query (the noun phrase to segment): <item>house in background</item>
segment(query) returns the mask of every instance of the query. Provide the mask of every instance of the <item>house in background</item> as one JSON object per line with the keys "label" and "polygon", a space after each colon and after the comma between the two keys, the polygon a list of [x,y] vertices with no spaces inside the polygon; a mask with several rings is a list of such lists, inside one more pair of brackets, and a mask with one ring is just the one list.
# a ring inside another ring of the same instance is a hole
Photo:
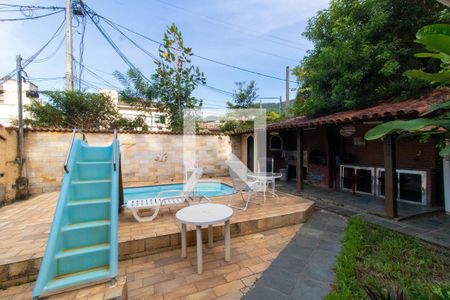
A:
{"label": "house in background", "polygon": [[[17,85],[17,81],[13,79],[6,79],[0,86],[0,124],[4,126],[11,126],[13,121],[18,119],[18,104]],[[27,81],[22,83],[22,99],[23,105],[27,105],[31,103],[31,98],[39,98],[39,90],[37,86],[31,82]],[[24,118],[27,118],[28,116],[26,111],[24,111]]]}
{"label": "house in background", "polygon": [[152,108],[150,112],[145,112],[127,103],[120,101],[118,95],[118,91],[109,89],[100,89],[99,93],[109,96],[113,101],[119,113],[125,118],[132,120],[138,117],[142,117],[145,121],[148,126],[150,131],[167,131],[168,129],[167,122],[168,114],[159,112],[156,108]]}

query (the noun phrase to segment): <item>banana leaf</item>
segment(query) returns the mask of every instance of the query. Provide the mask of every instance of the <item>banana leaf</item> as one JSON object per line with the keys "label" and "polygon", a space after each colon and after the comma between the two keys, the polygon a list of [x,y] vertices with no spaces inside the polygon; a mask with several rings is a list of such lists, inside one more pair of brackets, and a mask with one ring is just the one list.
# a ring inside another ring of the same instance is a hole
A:
{"label": "banana leaf", "polygon": [[412,79],[419,79],[435,83],[450,84],[450,73],[443,73],[445,72],[439,73],[427,73],[421,70],[407,70],[402,74]]}
{"label": "banana leaf", "polygon": [[373,128],[366,132],[365,137],[366,140],[374,140],[382,138],[387,135],[395,133],[400,133],[405,132],[412,133],[414,132],[423,133],[419,131],[430,126],[435,127],[442,127],[446,129],[446,130],[450,130],[450,119],[437,119],[417,118],[419,119],[407,120],[399,120],[387,122],[379,125]]}

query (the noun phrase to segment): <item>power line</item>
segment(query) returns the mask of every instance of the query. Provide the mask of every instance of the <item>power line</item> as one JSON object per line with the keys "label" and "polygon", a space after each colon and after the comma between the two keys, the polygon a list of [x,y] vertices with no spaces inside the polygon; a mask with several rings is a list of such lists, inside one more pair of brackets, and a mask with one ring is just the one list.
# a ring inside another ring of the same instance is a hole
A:
{"label": "power line", "polygon": [[301,50],[310,49],[307,45],[302,44],[293,42],[290,40],[277,36],[270,34],[262,34],[258,32],[244,28],[238,25],[213,18],[203,15],[198,14],[198,13],[183,7],[178,6],[168,2],[161,0],[155,0],[165,5],[201,18],[211,23],[220,24],[232,29],[238,32],[253,36],[253,37],[262,38],[267,40],[284,46]]}
{"label": "power line", "polygon": [[24,62],[22,66],[23,69],[31,63],[34,59],[38,57],[43,50],[58,36],[65,23],[65,20],[63,20],[57,29],[48,41],[34,54],[26,60]]}
{"label": "power line", "polygon": [[78,61],[79,60],[74,59],[74,60],[80,67],[81,68],[85,69],[86,72],[90,74],[94,77],[101,81],[102,81],[109,87],[111,87],[115,89],[120,90],[120,88],[119,88],[105,79],[99,75],[97,74],[85,65]]}
{"label": "power line", "polygon": [[34,16],[19,18],[4,19],[0,19],[0,22],[13,21],[31,20],[33,20],[38,19],[50,16],[63,12],[65,10],[60,10],[58,11],[57,11],[42,15]]}
{"label": "power line", "polygon": [[206,84],[202,84],[199,86],[203,86],[211,90],[221,94],[229,96],[233,96],[234,94],[234,93],[220,89],[221,88],[217,88]]}
{"label": "power line", "polygon": [[64,77],[28,77],[29,81],[49,81],[62,80],[66,78]]}
{"label": "power line", "polygon": [[[275,76],[266,74],[256,71],[251,70],[237,66],[226,63],[213,59],[202,56],[201,55],[193,54],[194,57],[224,66],[242,71],[254,74],[260,76],[277,80],[284,81],[285,81],[285,79],[280,77]],[[115,25],[116,26],[128,31],[141,37],[148,40],[161,46],[164,44],[154,39],[133,30],[117,23],[105,17],[98,14],[90,9],[97,17],[102,19],[106,22],[108,22]],[[294,83],[298,82],[292,81],[290,82]],[[173,48],[176,50],[178,49]]]}
{"label": "power line", "polygon": [[[23,61],[22,65],[22,69],[24,69],[39,56],[42,52],[59,34],[65,23],[65,20],[63,20],[59,27],[57,29],[51,37],[40,49],[27,59]],[[6,80],[10,78],[16,74],[16,70],[12,70],[6,75],[1,79],[0,84],[3,84]]]}
{"label": "power line", "polygon": [[147,55],[155,60],[159,60],[158,58],[151,53],[146,50],[129,37],[125,34],[113,23],[108,20],[103,20],[114,29],[117,31],[128,40],[135,46]]}
{"label": "power line", "polygon": [[86,5],[83,5],[82,7],[85,14],[89,15],[88,16],[96,27],[100,32],[101,34],[115,51],[130,68],[136,70],[140,73],[143,78],[149,82],[151,82],[146,76],[142,74],[139,70],[126,56],[119,48],[114,42],[105,30],[99,23],[99,22],[94,18],[99,16],[91,9]]}
{"label": "power line", "polygon": [[28,9],[38,9],[57,10],[65,10],[65,7],[51,6],[45,6],[27,5],[23,5],[4,3],[0,3],[0,6],[11,7],[21,8]]}
{"label": "power line", "polygon": [[34,60],[34,63],[40,63],[45,62],[54,57],[59,50],[63,44],[65,40],[65,36],[63,36],[61,40],[53,52],[46,57],[38,60]]}
{"label": "power line", "polygon": [[83,14],[81,24],[82,26],[80,43],[79,48],[79,58],[80,62],[79,79],[79,87],[81,87],[81,80],[83,76],[83,68],[84,50],[84,40],[86,28],[86,18]]}

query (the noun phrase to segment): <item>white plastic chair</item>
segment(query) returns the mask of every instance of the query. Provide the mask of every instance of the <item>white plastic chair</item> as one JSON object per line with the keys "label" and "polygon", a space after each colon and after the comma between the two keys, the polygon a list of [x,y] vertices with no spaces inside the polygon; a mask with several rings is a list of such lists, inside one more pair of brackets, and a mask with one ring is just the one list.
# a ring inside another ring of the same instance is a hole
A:
{"label": "white plastic chair", "polygon": [[[258,159],[258,172],[274,173],[274,158],[272,157],[263,157]],[[273,178],[274,179],[266,178],[266,183],[268,187],[271,186],[272,192],[273,195],[277,195],[275,193],[275,179]]]}
{"label": "white plastic chair", "polygon": [[[230,176],[232,180],[234,189],[240,193],[245,206],[241,207],[231,205],[232,198],[229,199],[228,206],[238,209],[245,210],[247,209],[250,202],[253,194],[258,192],[262,192],[264,196],[264,202],[265,204],[266,183],[257,180],[249,181],[248,178],[248,173],[252,172],[236,157],[232,154],[232,158],[226,162],[229,168]],[[247,197],[245,199],[243,193],[247,193]]]}
{"label": "white plastic chair", "polygon": [[[137,221],[142,222],[151,221],[156,218],[162,205],[168,206],[179,205],[185,203],[189,206],[189,199],[194,199],[194,194],[195,188],[197,184],[203,173],[202,169],[198,168],[192,172],[190,177],[187,181],[183,186],[183,190],[167,190],[159,192],[156,198],[139,199],[133,200],[129,200],[126,205],[126,208],[131,211],[134,217]],[[154,209],[153,215],[142,217],[139,215],[139,211],[146,209]],[[203,198],[210,202],[210,199],[206,197],[202,196],[198,202],[200,202]]]}

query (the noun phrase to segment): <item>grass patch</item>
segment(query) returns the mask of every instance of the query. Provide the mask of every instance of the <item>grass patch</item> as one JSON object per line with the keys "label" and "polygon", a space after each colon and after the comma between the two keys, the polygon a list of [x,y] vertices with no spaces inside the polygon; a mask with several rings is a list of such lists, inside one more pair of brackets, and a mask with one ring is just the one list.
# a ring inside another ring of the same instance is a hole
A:
{"label": "grass patch", "polygon": [[386,290],[402,290],[406,299],[450,299],[450,269],[450,251],[433,247],[416,239],[401,234],[369,223],[358,217],[349,218],[342,243],[342,249],[335,264],[337,280],[333,291],[325,299],[367,299],[368,297],[363,287],[367,286],[379,293],[384,294]]}

